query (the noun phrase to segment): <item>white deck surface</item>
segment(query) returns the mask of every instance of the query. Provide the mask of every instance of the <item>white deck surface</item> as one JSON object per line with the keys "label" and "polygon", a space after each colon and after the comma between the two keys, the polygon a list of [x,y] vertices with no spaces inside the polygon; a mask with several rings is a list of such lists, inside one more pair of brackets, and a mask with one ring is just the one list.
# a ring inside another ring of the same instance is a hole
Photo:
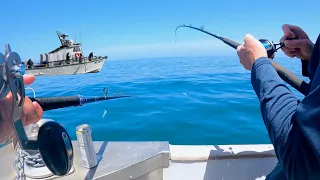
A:
{"label": "white deck surface", "polygon": [[164,180],[260,180],[265,179],[265,176],[271,172],[277,163],[272,145],[247,145],[213,146],[178,146],[170,145],[171,162],[169,168],[164,169]]}
{"label": "white deck surface", "polygon": [[[75,156],[74,163],[74,171],[69,175],[62,177],[52,177],[48,179],[104,179],[127,180],[131,179],[142,180],[219,180],[260,180],[265,179],[265,176],[270,173],[277,163],[272,145],[236,145],[204,146],[190,146],[170,145],[166,142],[94,142],[97,155],[100,157],[100,163],[96,168],[89,170],[82,167],[79,157],[79,152],[76,141],[73,142]],[[0,179],[13,179],[15,172],[12,167],[14,158],[11,145],[0,148],[0,161],[6,163],[0,169]]]}

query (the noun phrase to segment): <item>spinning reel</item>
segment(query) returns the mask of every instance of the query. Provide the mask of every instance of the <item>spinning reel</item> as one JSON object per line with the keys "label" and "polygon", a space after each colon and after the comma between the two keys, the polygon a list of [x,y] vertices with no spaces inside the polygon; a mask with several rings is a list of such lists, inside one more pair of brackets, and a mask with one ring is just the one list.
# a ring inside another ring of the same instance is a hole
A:
{"label": "spinning reel", "polygon": [[[267,51],[268,57],[268,58],[272,58],[277,51],[279,49],[283,47],[284,45],[284,43],[282,43],[274,44],[273,41],[270,41],[266,39],[259,39],[259,40],[263,45]],[[278,46],[280,47],[277,47]]]}

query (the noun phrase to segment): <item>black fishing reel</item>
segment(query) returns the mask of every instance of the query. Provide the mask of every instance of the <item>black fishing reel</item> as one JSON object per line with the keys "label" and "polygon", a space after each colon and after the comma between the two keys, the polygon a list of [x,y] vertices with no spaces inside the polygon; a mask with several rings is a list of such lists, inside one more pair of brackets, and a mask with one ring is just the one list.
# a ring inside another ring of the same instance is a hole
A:
{"label": "black fishing reel", "polygon": [[2,82],[0,92],[0,97],[6,97],[10,91],[13,98],[3,101],[3,106],[12,106],[12,112],[6,112],[12,115],[11,119],[17,142],[22,150],[39,151],[43,161],[49,170],[55,175],[62,176],[67,174],[72,167],[74,155],[71,140],[66,130],[59,123],[52,121],[44,122],[39,128],[36,139],[30,139],[28,138],[22,121],[25,95],[25,92],[23,76],[25,72],[25,68],[22,64],[20,57],[17,53],[11,51],[9,44],[5,44],[5,56],[0,52],[0,73]]}
{"label": "black fishing reel", "polygon": [[[17,142],[13,141],[13,145],[17,148],[22,150],[22,151],[39,153],[44,164],[53,175],[63,176],[69,173],[72,168],[74,155],[73,154],[73,147],[69,136],[65,129],[58,123],[52,120],[45,119],[41,119],[37,124],[33,124],[28,132],[23,128],[24,132],[21,132],[20,129],[17,131],[19,136],[16,138]],[[22,133],[26,133],[28,140],[24,140],[21,136]],[[33,174],[31,175],[36,177],[40,174]],[[22,145],[20,142],[25,142]],[[41,176],[45,176],[43,173]],[[15,144],[18,142],[19,144]]]}
{"label": "black fishing reel", "polygon": [[[284,44],[282,43],[274,44],[273,41],[270,41],[266,39],[259,39],[259,40],[263,45],[267,51],[268,58],[273,58],[275,53],[276,52],[278,52],[276,51],[284,46]],[[278,46],[280,47],[277,47]]]}

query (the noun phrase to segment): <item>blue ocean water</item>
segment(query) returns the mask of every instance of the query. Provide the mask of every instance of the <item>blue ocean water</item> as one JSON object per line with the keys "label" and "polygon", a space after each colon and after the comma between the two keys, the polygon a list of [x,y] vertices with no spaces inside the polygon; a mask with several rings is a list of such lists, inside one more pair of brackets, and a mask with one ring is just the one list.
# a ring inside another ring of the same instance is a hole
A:
{"label": "blue ocean water", "polygon": [[[134,97],[85,104],[81,107],[72,107],[44,112],[44,118],[52,119],[62,124],[67,130],[72,139],[76,139],[75,132],[76,126],[86,123],[92,126],[93,130],[92,135],[94,140],[119,141],[168,141],[172,144],[249,144],[256,143],[261,144],[270,143],[261,115],[258,99],[250,83],[250,73],[243,68],[236,57],[191,57],[189,58],[172,58],[127,60],[111,61],[107,60],[101,72],[94,74],[89,74],[47,77],[39,76],[31,86],[36,92],[36,97],[51,96],[65,96],[79,94],[86,96],[98,96],[103,95],[102,88],[109,87],[109,95],[115,95],[117,90],[123,94],[132,95]],[[297,59],[279,58],[275,60],[301,77],[301,64]],[[301,94],[291,88],[298,98],[302,98]],[[31,90],[26,92],[31,95]]]}

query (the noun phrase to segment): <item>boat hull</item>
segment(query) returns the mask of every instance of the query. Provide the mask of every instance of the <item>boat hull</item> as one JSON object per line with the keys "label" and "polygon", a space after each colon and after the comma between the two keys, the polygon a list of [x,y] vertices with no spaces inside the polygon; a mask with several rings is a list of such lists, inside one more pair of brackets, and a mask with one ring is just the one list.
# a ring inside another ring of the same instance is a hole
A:
{"label": "boat hull", "polygon": [[47,76],[66,75],[84,74],[87,73],[96,73],[100,72],[104,64],[105,60],[105,58],[100,58],[91,61],[87,61],[83,63],[67,64],[59,66],[51,67],[41,67],[29,69],[26,70],[26,74],[30,75],[41,76]]}

